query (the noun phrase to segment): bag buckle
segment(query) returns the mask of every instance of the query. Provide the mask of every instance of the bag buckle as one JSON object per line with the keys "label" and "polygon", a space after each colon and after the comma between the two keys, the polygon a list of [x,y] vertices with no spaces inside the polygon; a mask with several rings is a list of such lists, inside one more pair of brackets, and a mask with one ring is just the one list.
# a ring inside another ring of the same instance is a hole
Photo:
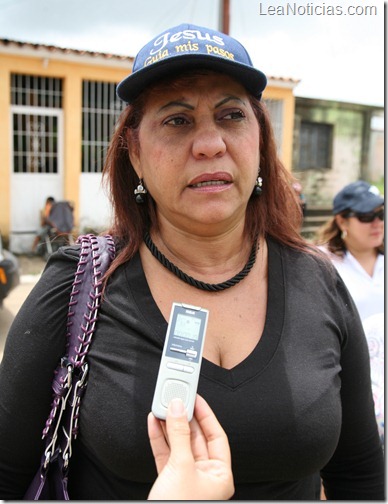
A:
{"label": "bag buckle", "polygon": [[86,383],[88,372],[88,364],[85,362],[81,369],[82,370],[82,374],[79,379],[75,383],[71,402],[68,403],[71,408],[71,412],[70,421],[68,427],[68,432],[66,431],[65,426],[62,426],[63,433],[67,441],[62,453],[63,465],[66,470],[69,463],[70,458],[72,454],[72,447],[73,433],[74,427],[77,421],[76,412],[79,407],[81,396],[80,392],[84,387]]}

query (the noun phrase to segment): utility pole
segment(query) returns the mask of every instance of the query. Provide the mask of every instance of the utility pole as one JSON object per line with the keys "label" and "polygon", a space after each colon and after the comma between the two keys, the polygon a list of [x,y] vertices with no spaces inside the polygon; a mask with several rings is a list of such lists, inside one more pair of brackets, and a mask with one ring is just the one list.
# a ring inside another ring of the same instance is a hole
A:
{"label": "utility pole", "polygon": [[220,0],[220,9],[219,26],[219,30],[225,34],[229,34],[230,26],[230,0]]}

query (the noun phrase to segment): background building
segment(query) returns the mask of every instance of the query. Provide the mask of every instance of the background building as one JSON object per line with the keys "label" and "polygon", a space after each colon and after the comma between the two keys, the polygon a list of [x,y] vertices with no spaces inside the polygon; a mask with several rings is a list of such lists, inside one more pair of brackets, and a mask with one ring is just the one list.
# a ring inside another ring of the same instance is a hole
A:
{"label": "background building", "polygon": [[296,97],[295,111],[293,172],[301,183],[309,205],[331,206],[333,196],[348,183],[361,179],[376,183],[380,182],[384,176],[384,109],[379,107],[335,101]]}

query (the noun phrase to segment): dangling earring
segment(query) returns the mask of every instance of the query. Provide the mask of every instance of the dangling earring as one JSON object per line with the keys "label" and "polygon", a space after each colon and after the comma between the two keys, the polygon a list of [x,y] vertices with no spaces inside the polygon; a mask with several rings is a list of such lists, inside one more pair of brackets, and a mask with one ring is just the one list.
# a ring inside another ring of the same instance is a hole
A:
{"label": "dangling earring", "polygon": [[258,175],[254,189],[252,194],[257,197],[261,195],[262,193],[262,182],[263,182],[261,177],[259,176]]}
{"label": "dangling earring", "polygon": [[147,194],[147,190],[143,185],[143,180],[141,179],[139,179],[139,184],[135,190],[134,191],[135,195],[136,193],[136,199],[135,197],[136,202],[138,205],[142,205],[145,201],[145,199],[144,195]]}
{"label": "dangling earring", "polygon": [[347,230],[342,230],[341,234],[341,238],[342,240],[346,239],[348,232],[347,234]]}
{"label": "dangling earring", "polygon": [[137,204],[144,204],[145,200],[145,199],[144,195],[147,194],[147,191],[143,185],[143,180],[141,179],[139,179],[139,183],[137,187],[134,191],[135,196],[136,194],[135,200]]}

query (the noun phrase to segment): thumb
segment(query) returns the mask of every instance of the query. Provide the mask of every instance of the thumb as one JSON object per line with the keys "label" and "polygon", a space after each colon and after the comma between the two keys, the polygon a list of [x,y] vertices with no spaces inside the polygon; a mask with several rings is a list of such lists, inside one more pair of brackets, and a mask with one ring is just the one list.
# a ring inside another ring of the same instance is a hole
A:
{"label": "thumb", "polygon": [[193,457],[191,449],[191,432],[189,423],[187,417],[187,413],[181,398],[174,398],[169,403],[166,421],[166,427],[168,439],[171,451],[171,458],[177,462],[192,461]]}

